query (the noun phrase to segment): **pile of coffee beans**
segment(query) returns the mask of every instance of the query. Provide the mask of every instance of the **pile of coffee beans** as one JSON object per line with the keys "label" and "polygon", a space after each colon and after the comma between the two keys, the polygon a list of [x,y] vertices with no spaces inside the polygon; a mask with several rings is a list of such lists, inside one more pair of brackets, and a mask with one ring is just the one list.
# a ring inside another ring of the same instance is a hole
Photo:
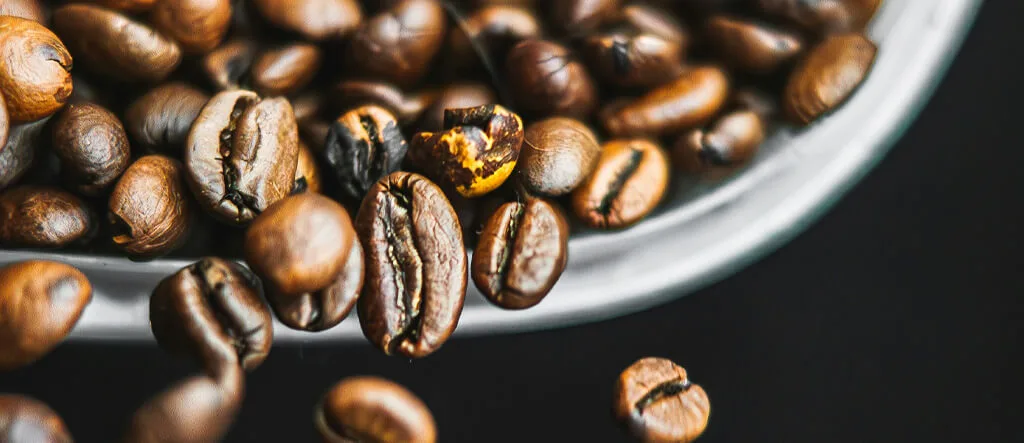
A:
{"label": "pile of coffee beans", "polygon": [[[124,441],[214,442],[226,434],[243,399],[245,373],[258,367],[271,350],[275,323],[310,333],[331,329],[355,309],[365,337],[385,354],[420,359],[438,350],[456,329],[470,280],[491,303],[506,310],[526,309],[541,303],[565,270],[572,232],[626,229],[653,213],[677,176],[719,179],[743,169],[776,125],[806,126],[841,106],[867,77],[878,48],[863,32],[882,0],[696,0],[678,1],[580,0],[83,0],[79,1],[3,0],[0,4],[0,247],[73,251],[86,254],[121,255],[139,262],[172,255],[196,260],[155,287],[149,304],[153,335],[164,350],[194,359],[203,372],[155,396],[134,415]],[[29,366],[64,340],[89,304],[93,292],[85,275],[69,265],[51,261],[27,261],[0,268],[0,369]],[[325,441],[436,441],[438,432],[426,405],[403,387],[370,376],[341,380],[315,408],[315,426]],[[708,396],[674,362],[646,357],[621,374],[616,391],[615,414],[642,441],[690,442],[701,434],[709,416]],[[60,419],[48,407],[28,398],[4,394],[0,399],[0,440],[72,441]]]}

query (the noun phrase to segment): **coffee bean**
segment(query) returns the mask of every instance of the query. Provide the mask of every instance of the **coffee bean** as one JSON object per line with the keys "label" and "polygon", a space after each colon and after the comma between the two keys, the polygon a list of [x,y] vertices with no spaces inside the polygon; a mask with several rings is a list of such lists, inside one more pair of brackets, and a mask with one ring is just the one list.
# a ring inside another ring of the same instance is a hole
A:
{"label": "coffee bean", "polygon": [[305,87],[313,78],[321,64],[321,53],[318,47],[311,44],[295,43],[268,50],[262,53],[255,61],[252,66],[252,84],[256,91],[265,96],[289,95]]}
{"label": "coffee bean", "polygon": [[553,2],[551,6],[552,22],[561,30],[570,36],[580,36],[596,30],[600,25],[615,17],[620,8],[621,0],[561,0]]}
{"label": "coffee bean", "polygon": [[877,51],[876,45],[862,34],[837,34],[827,38],[816,46],[793,72],[784,92],[784,107],[788,118],[796,124],[807,125],[835,109],[847,100],[865,79],[873,66]]}
{"label": "coffee bean", "polygon": [[305,143],[300,140],[295,175],[295,180],[292,191],[293,193],[302,192],[321,192],[321,174],[318,166],[316,162],[316,156]]}
{"label": "coffee bean", "polygon": [[133,102],[125,112],[125,126],[133,141],[140,147],[157,152],[172,155],[180,155],[184,149],[184,144],[193,123],[209,99],[208,95],[202,91],[185,83],[171,82],[154,88]]}
{"label": "coffee bean", "polygon": [[273,338],[273,325],[270,311],[262,299],[262,287],[256,276],[246,268],[236,263],[218,258],[206,257],[184,268],[161,281],[150,297],[149,316],[153,334],[160,346],[172,353],[192,356],[201,363],[209,375],[216,378],[230,368],[240,366],[247,371],[251,371],[261,364],[269,353]]}
{"label": "coffee bean", "polygon": [[620,86],[631,87],[647,87],[658,86],[676,78],[683,72],[683,61],[690,42],[681,25],[666,12],[650,6],[634,5],[624,9],[624,13],[611,30],[591,35],[584,40],[583,51],[596,74],[607,81]]}
{"label": "coffee bean", "polygon": [[32,398],[16,394],[0,394],[0,441],[15,443],[24,442],[71,443],[73,440],[61,418],[47,405]]}
{"label": "coffee bean", "polygon": [[758,0],[754,2],[765,14],[782,17],[799,25],[812,32],[824,33],[862,30],[871,20],[881,4],[882,0]]}
{"label": "coffee bean", "polygon": [[37,121],[13,126],[9,130],[6,144],[0,151],[0,191],[20,180],[31,166],[35,157],[36,146],[43,130],[49,118]]}
{"label": "coffee bean", "polygon": [[184,157],[189,185],[203,207],[221,221],[229,224],[244,225],[265,209],[291,192],[294,180],[298,149],[297,127],[290,103],[284,98],[260,99],[254,92],[238,90],[222,92],[214,96],[201,111],[189,133]]}
{"label": "coffee bean", "polygon": [[150,16],[153,26],[158,30],[177,41],[184,52],[191,54],[200,54],[208,52],[218,46],[226,34],[231,23],[232,11],[231,0],[162,0],[157,2]]}
{"label": "coffee bean", "polygon": [[72,266],[52,261],[25,261],[0,267],[0,312],[4,312],[4,319],[0,326],[0,370],[11,370],[31,364],[48,353],[63,341],[75,326],[92,297],[92,288],[85,275]]}
{"label": "coffee bean", "polygon": [[335,326],[345,319],[355,305],[364,282],[364,264],[363,251],[357,238],[352,244],[349,255],[342,270],[335,278],[333,283],[321,290],[299,294],[298,296],[287,296],[272,290],[266,295],[280,323],[293,329],[315,332],[326,330]]}
{"label": "coffee bean", "polygon": [[291,296],[320,290],[332,284],[348,258],[355,234],[350,217],[343,207],[329,198],[316,193],[302,193],[288,197],[273,205],[253,221],[245,236],[245,260],[256,274],[262,278],[268,290]]}
{"label": "coffee bean", "polygon": [[70,72],[72,67],[72,58],[64,44],[56,35],[38,22],[13,16],[0,16],[0,93],[3,97],[10,120],[15,123],[35,121],[52,114],[63,106],[71,94],[73,85]]}
{"label": "coffee bean", "polygon": [[299,34],[306,39],[312,41],[321,41],[345,37],[359,26],[363,18],[358,0],[254,0],[255,7],[267,21],[282,29]]}
{"label": "coffee bean", "polygon": [[103,7],[120,11],[133,12],[142,12],[150,10],[157,2],[157,0],[90,0],[90,2],[99,5]]}
{"label": "coffee bean", "polygon": [[567,194],[580,185],[595,168],[601,153],[601,148],[594,133],[583,123],[573,119],[558,117],[554,117],[530,124],[527,128],[518,168],[520,181],[529,191],[543,195],[556,196]]}
{"label": "coffee bean", "polygon": [[203,72],[217,90],[231,90],[240,88],[243,84],[249,82],[248,74],[257,54],[257,46],[254,41],[246,39],[235,39],[228,42],[204,56],[201,63]]}
{"label": "coffee bean", "polygon": [[597,92],[590,76],[583,65],[574,59],[570,51],[566,48],[553,42],[540,40],[526,40],[518,44],[511,49],[506,60],[506,78],[518,105],[530,112],[540,115],[559,115],[577,118],[585,118],[590,115],[596,104]]}
{"label": "coffee bean", "polygon": [[668,160],[660,147],[651,141],[643,139],[615,140],[606,143],[596,168],[586,181],[572,193],[572,206],[576,216],[588,226],[595,228],[614,229],[627,227],[642,219],[653,210],[662,198],[667,187],[669,174]]}
{"label": "coffee bean", "polygon": [[52,28],[68,45],[69,49],[81,63],[96,73],[122,80],[155,83],[167,77],[180,63],[182,55],[177,43],[161,35],[148,26],[119,13],[96,6],[83,4],[67,4],[53,11]]}
{"label": "coffee bean", "polygon": [[435,133],[420,133],[413,137],[411,159],[435,178],[447,185],[453,186],[458,193],[469,198],[481,196],[499,187],[511,174],[517,162],[524,137],[523,124],[519,116],[499,105],[485,105],[472,108],[450,109],[445,110],[444,125],[447,131]]}
{"label": "coffee bean", "polygon": [[10,123],[10,118],[6,107],[6,103],[2,95],[0,95],[0,147],[6,146]]}
{"label": "coffee bean", "polygon": [[194,208],[185,184],[183,167],[179,161],[160,155],[148,155],[140,158],[130,165],[114,187],[110,197],[108,219],[112,226],[114,244],[135,259],[145,259],[158,257],[180,247],[188,237],[191,228],[195,221]]}
{"label": "coffee bean", "polygon": [[528,10],[532,10],[536,4],[538,0],[473,0],[473,3],[479,8],[491,6],[510,6],[523,8]]}
{"label": "coffee bean", "polygon": [[345,195],[359,201],[378,180],[394,171],[398,170],[406,154],[408,146],[395,117],[385,109],[374,105],[369,105],[347,112],[331,125],[324,147],[324,157],[328,166],[333,170]]}
{"label": "coffee bean", "polygon": [[100,106],[93,104],[71,104],[55,119],[53,130],[53,148],[56,155],[60,160],[62,177],[70,189],[87,196],[96,196],[113,184],[129,165],[130,153],[128,138],[120,121],[114,114]]}
{"label": "coffee bean", "polygon": [[623,105],[611,104],[602,111],[602,121],[606,129],[614,136],[657,136],[680,132],[707,123],[725,104],[729,91],[729,79],[721,69],[711,66],[694,67],[675,80],[656,89],[639,98]]}
{"label": "coffee bean", "polygon": [[424,357],[440,348],[457,326],[464,302],[467,279],[467,260],[458,219],[451,205],[440,188],[421,175],[404,172],[395,172],[378,182],[365,197],[357,215],[356,228],[365,250],[366,272],[363,293],[358,302],[358,314],[364,335],[375,345],[389,355],[399,354],[412,358]]}
{"label": "coffee bean", "polygon": [[638,3],[623,7],[617,20],[613,22],[615,27],[625,27],[633,29],[645,34],[656,36],[666,41],[678,43],[685,51],[690,45],[690,39],[689,32],[671,11],[666,10],[671,4],[672,0],[664,1],[661,5]]}
{"label": "coffee bean", "polygon": [[753,73],[768,73],[774,71],[800,54],[803,49],[803,43],[798,35],[761,23],[724,16],[714,16],[706,23],[708,39],[716,48],[718,55],[728,62],[730,66]]}
{"label": "coffee bean", "polygon": [[404,92],[389,83],[385,82],[358,80],[343,80],[335,86],[332,92],[332,105],[343,113],[359,107],[369,105],[375,105],[385,108],[397,118],[399,122],[403,124],[416,120],[436,97],[437,93],[427,92],[406,96]]}
{"label": "coffee bean", "polygon": [[437,0],[400,0],[364,22],[353,34],[347,52],[349,65],[366,77],[383,79],[399,86],[408,86],[418,81],[428,70],[432,61],[441,48],[446,34],[447,20],[443,9]]}
{"label": "coffee bean", "polygon": [[13,16],[31,20],[44,25],[46,24],[46,14],[43,6],[39,0],[5,0],[0,5],[0,16]]}
{"label": "coffee bean", "polygon": [[94,215],[85,203],[77,197],[58,188],[34,186],[19,186],[0,193],[0,245],[6,248],[59,248],[71,244],[88,242],[96,232],[97,224]]}
{"label": "coffee bean", "polygon": [[204,443],[221,441],[237,417],[243,398],[242,386],[226,387],[224,382],[203,376],[189,378],[148,399],[134,414],[124,436],[121,441],[125,443]]}
{"label": "coffee bean", "polygon": [[324,443],[338,443],[355,441],[377,442],[433,443],[437,441],[437,433],[434,419],[426,405],[414,394],[402,386],[390,381],[374,376],[354,376],[341,380],[326,392],[314,411],[314,425]]}
{"label": "coffee bean", "polygon": [[491,88],[483,84],[477,83],[455,83],[446,86],[424,112],[418,126],[421,131],[432,132],[437,132],[444,129],[444,114],[447,109],[471,108],[496,103],[497,98]]}
{"label": "coffee bean", "polygon": [[720,118],[707,129],[695,129],[684,134],[677,140],[672,150],[673,164],[679,169],[692,174],[699,174],[714,169],[732,169],[747,162],[754,156],[765,137],[764,121],[757,113],[747,110],[740,110],[725,115]]}
{"label": "coffee bean", "polygon": [[762,90],[752,87],[741,87],[734,92],[729,100],[729,107],[734,109],[751,111],[758,115],[766,125],[776,116],[779,107],[777,97]]}
{"label": "coffee bean", "polygon": [[620,374],[615,388],[614,411],[616,418],[626,424],[634,436],[644,442],[675,442],[688,443],[699,437],[706,427],[710,413],[710,405],[706,392],[699,386],[688,381],[686,370],[666,359],[649,357],[638,360]]}
{"label": "coffee bean", "polygon": [[446,55],[452,63],[463,69],[473,62],[480,63],[479,56],[473,46],[478,44],[483,53],[492,60],[503,60],[511,47],[523,40],[539,38],[542,36],[542,29],[537,17],[528,10],[515,6],[502,4],[482,7],[474,11],[458,26],[453,26],[448,39],[448,51]]}

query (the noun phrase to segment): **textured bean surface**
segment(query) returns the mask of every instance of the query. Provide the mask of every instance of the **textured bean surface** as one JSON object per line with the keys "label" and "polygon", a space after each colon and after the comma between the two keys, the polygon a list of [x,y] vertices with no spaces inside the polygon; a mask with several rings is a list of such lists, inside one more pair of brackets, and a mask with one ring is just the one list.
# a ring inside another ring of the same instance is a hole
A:
{"label": "textured bean surface", "polygon": [[314,426],[325,443],[368,442],[381,442],[430,443],[437,441],[437,433],[434,419],[424,403],[406,388],[384,379],[371,376],[358,376],[347,378],[334,385],[324,396],[314,411]]}
{"label": "textured bean surface", "polygon": [[862,34],[837,34],[829,37],[814,47],[792,74],[784,93],[784,107],[788,118],[796,123],[806,125],[839,106],[848,99],[864,80],[872,68],[877,52],[875,44]]}
{"label": "textured bean surface", "polygon": [[700,386],[689,382],[685,369],[666,359],[649,357],[639,360],[621,373],[615,388],[614,411],[617,418],[629,427],[634,436],[645,442],[678,442],[687,443],[696,439],[706,428],[710,412],[710,404],[706,393]]}
{"label": "textured bean surface", "polygon": [[127,135],[121,122],[116,115],[104,108],[93,104],[71,104],[55,119],[53,133],[53,149],[61,163],[61,170],[64,182],[73,190],[87,196],[99,195],[116,181],[129,165],[131,154]]}
{"label": "textured bean surface", "polygon": [[26,185],[9,189],[0,194],[0,246],[7,248],[27,247],[34,248],[57,248],[76,243],[90,240],[96,231],[97,223],[94,215],[87,205],[79,198],[58,188]]}
{"label": "textured bean surface", "polygon": [[0,93],[3,97],[10,119],[15,122],[31,122],[52,114],[65,104],[72,92],[73,85],[70,72],[73,64],[71,55],[61,40],[52,32],[38,22],[13,16],[0,15]]}
{"label": "textured bean surface", "polygon": [[597,167],[587,180],[572,194],[572,206],[576,216],[589,227],[615,229],[630,226],[648,215],[657,205],[663,196],[668,184],[669,166],[667,157],[661,148],[649,140],[633,139],[629,140],[614,140],[605,144]]}
{"label": "textured bean surface", "polygon": [[108,219],[112,226],[114,244],[132,257],[139,259],[152,258],[163,255],[181,246],[187,238],[195,220],[194,206],[184,182],[184,173],[181,163],[168,157],[157,155],[149,155],[136,160],[124,173],[113,189],[108,204]]}
{"label": "textured bean surface", "polygon": [[590,174],[596,166],[601,152],[601,148],[594,133],[582,122],[567,118],[555,117],[530,124],[527,128],[518,168],[520,179],[524,186],[531,191],[542,195],[557,196],[569,193],[583,182]]}

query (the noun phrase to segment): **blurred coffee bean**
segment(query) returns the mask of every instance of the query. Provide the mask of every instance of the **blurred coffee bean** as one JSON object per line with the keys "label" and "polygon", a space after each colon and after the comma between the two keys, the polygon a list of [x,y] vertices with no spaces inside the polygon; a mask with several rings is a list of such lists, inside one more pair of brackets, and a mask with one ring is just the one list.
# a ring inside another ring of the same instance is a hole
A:
{"label": "blurred coffee bean", "polygon": [[159,0],[89,0],[88,3],[93,3],[106,8],[115,10],[135,13],[139,13],[150,10]]}
{"label": "blurred coffee bean", "polygon": [[779,106],[777,97],[763,90],[748,86],[737,88],[729,100],[729,108],[752,111],[760,117],[766,126],[771,122],[773,118],[777,115]]}
{"label": "blurred coffee bean", "polygon": [[370,187],[383,177],[400,168],[402,161],[405,157],[408,146],[395,117],[385,109],[374,105],[357,108],[344,114],[331,125],[324,147],[324,157],[328,166],[337,178],[345,195],[360,202]]}
{"label": "blurred coffee bean", "polygon": [[314,426],[324,443],[339,443],[355,441],[374,442],[433,443],[438,440],[435,421],[426,405],[410,391],[398,384],[375,376],[353,376],[340,381],[327,391],[314,410]]}
{"label": "blurred coffee bean", "polygon": [[863,30],[873,17],[881,4],[883,0],[755,0],[754,2],[765,14],[782,17],[804,27],[807,30],[818,33],[826,33]]}
{"label": "blurred coffee bean", "polygon": [[272,290],[266,296],[277,318],[286,326],[293,329],[314,332],[330,329],[345,319],[355,305],[363,286],[364,272],[363,250],[358,239],[352,242],[349,255],[342,270],[326,288],[297,295],[285,295]]}
{"label": "blurred coffee bean", "polygon": [[552,22],[563,32],[572,37],[579,37],[594,31],[602,24],[614,18],[619,12],[621,5],[621,0],[553,0],[550,5]]}
{"label": "blurred coffee bean", "polygon": [[589,116],[595,107],[597,99],[597,92],[590,76],[583,65],[574,59],[570,50],[554,42],[539,40],[526,40],[518,44],[510,50],[506,62],[506,78],[518,105],[530,112],[544,116],[551,115],[559,115],[583,119]]}
{"label": "blurred coffee bean", "polygon": [[44,25],[46,24],[46,12],[42,3],[38,0],[5,0],[0,3],[0,16],[14,16],[34,21]]}
{"label": "blurred coffee bean", "polygon": [[0,148],[6,146],[7,139],[10,125],[10,118],[6,107],[6,103],[1,93],[0,96]]}
{"label": "blurred coffee bean", "polygon": [[503,60],[509,49],[520,41],[542,37],[542,29],[537,17],[528,10],[510,5],[485,6],[476,10],[457,26],[453,26],[449,33],[446,56],[452,63],[464,68],[480,62],[479,55],[472,45],[477,44],[492,60]]}
{"label": "blurred coffee bean", "polygon": [[634,5],[624,8],[622,15],[609,30],[588,36],[584,41],[583,51],[590,66],[598,76],[616,85],[628,87],[658,86],[678,77],[683,71],[683,61],[690,42],[681,24],[672,18],[671,14],[653,7],[641,5]]}
{"label": "blurred coffee bean", "polygon": [[706,392],[699,386],[688,381],[686,370],[667,359],[649,357],[638,360],[620,374],[614,392],[614,411],[616,418],[624,424],[637,439],[644,442],[671,442],[690,443],[701,435],[706,427],[710,413],[710,405]]}
{"label": "blurred coffee bean", "polygon": [[455,83],[446,86],[423,113],[422,118],[418,125],[419,131],[436,132],[444,129],[444,114],[447,109],[455,109],[470,108],[497,103],[497,98],[491,88],[483,84],[477,83]]}
{"label": "blurred coffee bean", "polygon": [[79,198],[58,188],[25,185],[13,188],[0,193],[0,246],[7,248],[59,248],[71,244],[88,242],[93,236],[98,225],[94,215],[87,205]]}
{"label": "blurred coffee bean", "polygon": [[204,56],[202,60],[202,70],[216,90],[228,90],[237,89],[249,82],[249,76],[250,68],[255,60],[258,48],[254,41],[246,39],[236,39],[228,42]]}
{"label": "blurred coffee bean", "polygon": [[110,108],[113,97],[108,92],[100,89],[90,80],[85,78],[85,75],[81,72],[76,72],[72,77],[73,90],[66,103],[91,103]]}
{"label": "blurred coffee bean", "polygon": [[0,150],[0,191],[19,181],[32,166],[40,137],[49,118],[30,123],[26,123],[12,126],[9,130],[6,143]]}
{"label": "blurred coffee bean", "polygon": [[353,34],[347,50],[349,65],[364,77],[385,80],[401,87],[410,86],[421,79],[430,67],[431,63],[441,48],[446,35],[447,21],[444,10],[437,0],[400,0],[365,21]]}
{"label": "blurred coffee bean", "polygon": [[358,80],[343,80],[333,88],[331,100],[334,108],[343,113],[365,105],[375,105],[385,108],[397,118],[399,122],[403,124],[411,122],[419,118],[429,104],[435,100],[437,93],[430,91],[407,95],[400,89],[386,82]]}
{"label": "blurred coffee bean", "polygon": [[707,29],[708,39],[717,50],[717,55],[723,59],[732,67],[754,73],[769,73],[792,60],[802,52],[803,44],[799,35],[781,30],[762,23],[723,16],[715,16],[707,21]]}
{"label": "blurred coffee bean", "polygon": [[11,370],[31,364],[48,353],[64,340],[76,324],[92,297],[92,288],[85,275],[72,266],[57,262],[34,260],[10,264],[0,268],[0,312],[4,313],[3,321],[0,325],[0,370]]}
{"label": "blurred coffee bean", "polygon": [[661,200],[667,188],[669,176],[669,162],[663,150],[651,141],[642,139],[608,141],[604,146],[597,167],[584,183],[572,193],[572,205],[575,215],[586,225],[593,228],[616,229],[627,227],[639,221],[649,214]]}
{"label": "blurred coffee bean", "polygon": [[725,72],[715,66],[702,66],[692,68],[675,80],[651,91],[645,95],[623,105],[610,104],[601,112],[603,124],[612,136],[658,136],[676,133],[704,124],[720,110],[728,97],[730,86]]}
{"label": "blurred coffee bean", "polygon": [[597,165],[601,152],[601,148],[594,133],[583,123],[573,119],[558,117],[554,117],[530,124],[527,128],[518,168],[521,183],[530,191],[541,195],[556,196],[567,194],[577,187],[587,178]]}
{"label": "blurred coffee bean", "polygon": [[325,150],[326,139],[329,133],[332,123],[323,119],[315,118],[310,118],[299,123],[298,128],[303,140],[307,142],[310,148],[320,157]]}
{"label": "blurred coffee bean", "polygon": [[0,394],[0,441],[11,443],[28,443],[35,442],[58,443],[71,443],[73,440],[61,418],[47,405],[32,398],[17,394]]}
{"label": "blurred coffee bean", "polygon": [[693,174],[700,174],[712,169],[731,168],[746,163],[754,156],[765,137],[764,121],[756,112],[748,110],[738,110],[722,116],[707,129],[695,129],[684,134],[676,141],[672,149],[673,164],[680,170]]}
{"label": "blurred coffee bean", "polygon": [[313,78],[320,66],[321,60],[321,53],[317,46],[310,44],[300,44],[296,43],[283,46],[265,51],[256,59],[252,66],[251,78],[254,89],[263,96],[289,95],[305,87]]}
{"label": "blurred coffee bean", "polygon": [[358,0],[253,0],[257,10],[270,23],[282,29],[299,34],[305,39],[316,42],[333,39],[339,39],[345,37],[358,27],[363,19],[363,15]]}
{"label": "blurred coffee bean", "polygon": [[229,388],[225,387],[223,382],[204,376],[195,376],[187,379],[148,399],[134,414],[121,442],[126,443],[207,443],[221,441],[235,420],[242,403],[244,392],[240,386]]}
{"label": "blurred coffee bean", "polygon": [[195,220],[194,207],[184,181],[185,171],[179,161],[160,155],[148,155],[140,158],[130,165],[115,185],[110,197],[108,219],[112,226],[114,244],[134,259],[146,259],[158,257],[176,249],[184,243]]}
{"label": "blurred coffee bean", "polygon": [[316,156],[301,139],[298,144],[299,146],[295,176],[295,180],[292,191],[293,193],[302,192],[321,192],[321,174],[318,166],[316,162]]}
{"label": "blurred coffee bean", "polygon": [[196,54],[206,53],[215,48],[220,44],[226,34],[231,23],[232,11],[231,0],[162,0],[157,2],[150,17],[152,23],[155,28],[178,42],[181,48],[185,53]]}
{"label": "blurred coffee bean", "polygon": [[633,4],[623,7],[616,21],[612,22],[614,27],[622,27],[636,30],[642,34],[653,35],[669,42],[678,43],[685,50],[690,46],[690,39],[689,32],[671,11],[667,10],[673,0],[666,0],[662,6],[650,2]]}
{"label": "blurred coffee bean", "polygon": [[72,57],[60,39],[52,32],[38,22],[13,16],[0,16],[0,93],[3,97],[9,118],[13,123],[32,122],[53,114],[64,105],[71,93],[73,84],[70,72],[72,67]]}
{"label": "blurred coffee bean", "polygon": [[209,100],[209,96],[202,91],[185,83],[171,82],[152,89],[132,103],[125,112],[125,126],[136,145],[147,150],[178,156],[182,153],[187,135],[199,113]]}
{"label": "blurred coffee bean", "polygon": [[829,36],[815,47],[810,52],[791,75],[784,93],[784,106],[788,119],[800,125],[807,125],[835,109],[846,101],[865,79],[873,66],[877,52],[877,46],[863,34],[849,33]]}
{"label": "blurred coffee bean", "polygon": [[62,177],[65,184],[72,190],[86,196],[97,196],[113,184],[129,165],[131,155],[127,136],[121,122],[114,114],[100,106],[86,103],[69,105],[55,119],[53,127],[53,149],[60,161]]}

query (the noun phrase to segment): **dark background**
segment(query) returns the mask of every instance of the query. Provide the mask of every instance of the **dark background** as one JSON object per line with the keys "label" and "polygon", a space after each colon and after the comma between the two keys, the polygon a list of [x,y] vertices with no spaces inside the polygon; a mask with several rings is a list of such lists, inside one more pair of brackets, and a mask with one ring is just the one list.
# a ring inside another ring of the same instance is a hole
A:
{"label": "dark background", "polygon": [[[400,382],[422,397],[437,417],[442,442],[626,441],[610,417],[611,388],[618,373],[640,356],[665,356],[688,368],[692,379],[706,388],[712,401],[712,419],[702,442],[1024,442],[1022,363],[1024,277],[1021,273],[1024,185],[1022,119],[1024,64],[1020,64],[1022,1],[987,1],[963,49],[931,102],[884,162],[812,228],[770,256],[721,283],[652,310],[606,322],[549,332],[454,340],[432,357],[416,362],[385,357],[367,346],[276,347],[266,362],[249,377],[247,400],[228,442],[312,442],[311,409],[321,393],[337,380],[352,374],[378,374]],[[134,409],[153,393],[194,372],[192,366],[150,347],[66,345],[28,369],[0,375],[0,391],[27,393],[48,403],[61,414],[79,442],[115,441]]]}

